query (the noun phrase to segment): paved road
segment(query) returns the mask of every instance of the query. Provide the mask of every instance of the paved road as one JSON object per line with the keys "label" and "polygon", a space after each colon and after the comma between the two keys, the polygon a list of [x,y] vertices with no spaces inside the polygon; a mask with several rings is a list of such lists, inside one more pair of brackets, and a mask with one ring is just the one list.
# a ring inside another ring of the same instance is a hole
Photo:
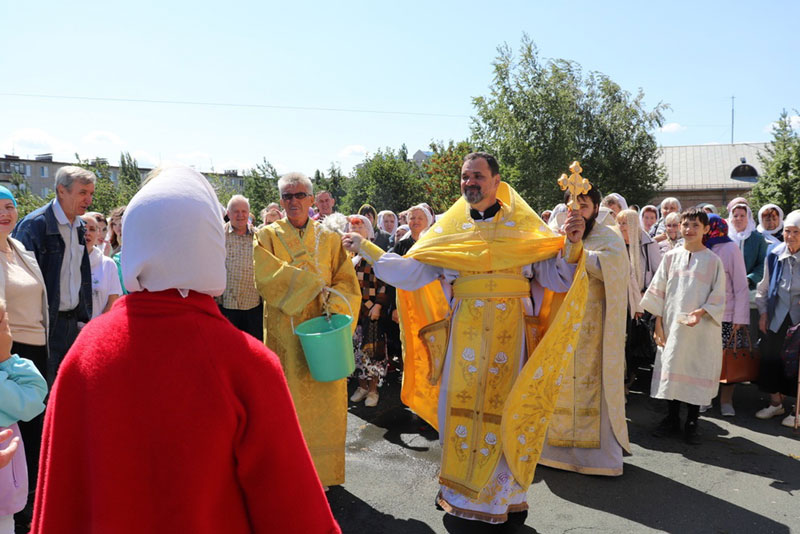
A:
{"label": "paved road", "polygon": [[[628,400],[628,416],[633,455],[625,459],[624,475],[614,478],[585,476],[539,467],[527,498],[531,509],[525,525],[514,529],[489,528],[485,532],[554,533],[666,532],[683,533],[800,533],[800,435],[780,425],[780,417],[767,421],[756,420],[752,415],[766,400],[754,385],[739,385],[735,396],[736,416],[722,419],[716,406],[701,417],[702,444],[693,446],[674,438],[652,438],[649,430],[665,413],[665,407],[635,388]],[[394,380],[382,388],[380,405],[375,409],[351,404],[348,420],[347,484],[330,489],[329,498],[333,512],[345,533],[387,533],[420,534],[462,532],[434,507],[440,451],[437,433],[399,403],[399,385]]]}

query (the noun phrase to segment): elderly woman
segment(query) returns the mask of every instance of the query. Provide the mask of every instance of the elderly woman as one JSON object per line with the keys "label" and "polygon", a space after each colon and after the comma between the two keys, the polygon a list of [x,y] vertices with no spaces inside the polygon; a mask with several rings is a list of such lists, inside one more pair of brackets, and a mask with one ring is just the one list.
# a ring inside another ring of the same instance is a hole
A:
{"label": "elderly woman", "polygon": [[[110,312],[87,324],[65,358],[49,402],[42,445],[42,494],[37,500],[32,533],[66,533],[89,525],[93,531],[127,534],[150,532],[239,533],[262,532],[341,532],[333,518],[302,435],[279,360],[257,340],[235,328],[220,312],[212,297],[222,294],[226,281],[222,211],[213,189],[204,177],[186,166],[155,170],[127,207],[123,228],[125,245],[123,266],[124,280],[132,293],[117,301]],[[162,219],[165,211],[173,217],[167,226]]]}
{"label": "elderly woman", "polygon": [[663,199],[660,205],[660,212],[661,216],[656,224],[656,228],[654,232],[654,237],[656,241],[660,243],[667,239],[666,232],[666,219],[669,214],[674,213],[680,213],[681,209],[680,201],[674,197],[668,197]]}
{"label": "elderly woman", "polygon": [[378,213],[377,224],[378,229],[390,235],[390,247],[394,246],[395,240],[395,235],[398,225],[398,220],[396,215],[392,211],[384,210]]}
{"label": "elderly woman", "polygon": [[662,254],[662,255],[672,249],[682,245],[683,239],[680,233],[680,213],[673,212],[665,217],[664,225],[665,229],[664,236],[666,237],[659,244]]}
{"label": "elderly woman", "polygon": [[[378,387],[382,385],[387,369],[386,337],[380,322],[382,312],[388,305],[386,285],[373,274],[371,264],[359,255],[355,255],[352,259],[361,291],[361,307],[357,326],[353,338],[356,366],[355,374],[358,379],[359,386],[350,398],[351,402],[360,402],[364,400],[367,407],[375,407],[379,401]],[[366,239],[372,240],[374,236],[370,222],[366,217],[352,214],[349,218],[348,231],[357,233]]]}
{"label": "elderly woman", "polygon": [[[725,309],[722,320],[722,346],[725,347],[732,343],[742,347],[750,321],[748,279],[743,255],[729,235],[728,226],[725,220],[715,214],[710,214],[709,219],[709,230],[704,239],[704,244],[721,259],[726,279],[726,294]],[[734,384],[725,384],[720,386],[720,411],[723,416],[730,417],[735,415],[733,404]],[[700,408],[702,413],[711,405]]]}
{"label": "elderly woman", "polygon": [[402,256],[413,246],[425,230],[433,224],[433,218],[428,210],[423,205],[417,205],[409,208],[407,217],[408,221],[409,233],[405,235],[402,239],[398,240],[392,250],[390,251]]}
{"label": "elderly woman", "polygon": [[[32,361],[41,375],[46,375],[48,350],[47,345],[49,321],[47,298],[44,280],[34,253],[27,250],[22,243],[10,236],[18,220],[17,203],[13,194],[5,186],[0,186],[0,277],[0,300],[6,300],[9,325],[13,343],[11,353]],[[23,511],[17,514],[16,522],[26,529],[32,517],[34,498],[38,469],[43,415],[38,415],[28,422],[20,422],[19,427],[22,437],[30,489],[27,505]]]}
{"label": "elderly woman", "polygon": [[[756,303],[760,314],[759,327],[765,338],[761,346],[761,364],[759,376],[759,387],[770,394],[770,405],[758,411],[756,417],[762,419],[768,419],[785,413],[783,403],[784,397],[796,395],[796,384],[792,383],[785,374],[781,353],[787,330],[800,322],[800,210],[796,210],[785,216],[783,233],[784,242],[775,246],[768,252],[765,264],[763,278],[757,286]],[[795,426],[795,415],[788,415],[783,419],[782,424],[791,427]]]}
{"label": "elderly woman", "polygon": [[745,203],[739,203],[732,206],[727,223],[730,230],[730,237],[740,249],[744,257],[750,289],[754,289],[763,277],[764,260],[768,249],[768,245],[762,234],[758,231],[749,206]]}
{"label": "elderly woman", "polygon": [[603,198],[602,206],[609,208],[613,212],[615,216],[622,210],[628,209],[628,205],[624,197],[617,193],[612,193]]}
{"label": "elderly woman", "polygon": [[769,247],[777,244],[783,242],[783,226],[784,212],[778,205],[769,203],[761,207],[758,212],[758,218],[759,222],[757,229],[763,236],[767,242]]}
{"label": "elderly woman", "polygon": [[390,248],[390,234],[387,233],[377,228],[378,214],[374,207],[367,203],[365,203],[358,209],[358,214],[366,217],[370,222],[376,236],[371,240],[383,250],[385,251]]}

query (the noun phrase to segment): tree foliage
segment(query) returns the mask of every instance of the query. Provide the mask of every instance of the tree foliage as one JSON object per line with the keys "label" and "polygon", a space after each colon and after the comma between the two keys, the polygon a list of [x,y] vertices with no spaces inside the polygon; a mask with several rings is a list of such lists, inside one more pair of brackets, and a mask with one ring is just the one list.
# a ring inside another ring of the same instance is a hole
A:
{"label": "tree foliage", "polygon": [[369,203],[379,210],[402,211],[413,205],[426,200],[422,185],[423,171],[413,162],[402,157],[402,149],[396,152],[390,148],[385,148],[372,155],[354,169],[352,177],[347,181],[346,194],[340,205],[340,210],[344,213],[355,213],[363,203]]}
{"label": "tree foliage", "polygon": [[465,141],[454,143],[451,139],[446,146],[440,141],[431,143],[430,148],[433,153],[428,161],[423,163],[423,170],[428,177],[423,186],[428,204],[432,206],[436,213],[444,213],[460,196],[460,176],[464,157],[473,151],[472,145]]}
{"label": "tree foliage", "polygon": [[277,181],[279,178],[279,174],[272,164],[264,157],[261,162],[244,174],[244,188],[243,195],[249,199],[251,212],[258,221],[260,212],[272,202],[277,202],[279,197],[277,186]]}
{"label": "tree foliage", "polygon": [[792,127],[791,119],[784,109],[778,120],[773,126],[772,132],[773,138],[772,143],[766,147],[766,154],[759,154],[759,158],[763,168],[763,174],[759,178],[750,195],[750,201],[752,206],[760,206],[767,203],[774,203],[781,207],[785,214],[800,207],[800,138],[797,133]]}
{"label": "tree foliage", "polygon": [[656,163],[659,150],[652,131],[662,125],[665,105],[661,104],[650,110],[645,109],[641,89],[634,97],[605,75],[597,72],[584,75],[578,63],[560,59],[540,61],[535,43],[525,34],[516,58],[508,44],[500,46],[494,64],[494,78],[489,95],[472,99],[477,113],[472,122],[473,141],[476,146],[495,154],[501,164],[501,174],[537,209],[550,208],[564,196],[555,182],[574,160],[579,160],[585,171],[584,175],[605,194],[613,191],[621,194],[631,203],[643,203],[653,196],[664,183],[666,171]]}
{"label": "tree foliage", "polygon": [[55,192],[51,192],[45,199],[31,192],[30,187],[24,176],[16,172],[13,172],[10,181],[11,189],[17,202],[17,206],[18,218],[21,220],[24,216],[47,203],[55,196]]}
{"label": "tree foliage", "polygon": [[113,209],[121,205],[125,205],[130,199],[122,196],[120,191],[111,179],[111,171],[107,161],[104,159],[97,158],[93,160],[82,160],[77,152],[76,155],[77,165],[94,173],[96,177],[95,190],[92,203],[90,207],[91,210],[106,214],[110,213]]}
{"label": "tree foliage", "polygon": [[342,173],[341,168],[332,162],[327,172],[327,177],[324,172],[318,171],[315,174],[314,183],[315,193],[322,191],[328,191],[334,198],[338,202],[342,202],[347,192],[346,186],[348,178]]}

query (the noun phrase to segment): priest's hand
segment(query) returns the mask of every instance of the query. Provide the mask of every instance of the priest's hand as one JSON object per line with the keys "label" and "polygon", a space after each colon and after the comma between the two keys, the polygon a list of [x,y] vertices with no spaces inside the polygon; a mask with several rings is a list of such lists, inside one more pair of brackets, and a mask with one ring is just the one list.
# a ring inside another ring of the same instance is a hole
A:
{"label": "priest's hand", "polygon": [[[6,467],[10,462],[19,445],[20,439],[15,437],[5,449],[0,450],[0,468]],[[12,429],[7,429],[0,432],[0,442],[4,441],[11,437],[13,433]]]}
{"label": "priest's hand", "polygon": [[585,228],[585,220],[577,210],[569,210],[566,221],[564,225],[564,232],[566,235],[568,240],[573,243],[577,243],[581,241]]}
{"label": "priest's hand", "polygon": [[364,237],[357,233],[351,232],[342,235],[342,242],[344,249],[355,254],[356,254],[360,251],[360,247]]}

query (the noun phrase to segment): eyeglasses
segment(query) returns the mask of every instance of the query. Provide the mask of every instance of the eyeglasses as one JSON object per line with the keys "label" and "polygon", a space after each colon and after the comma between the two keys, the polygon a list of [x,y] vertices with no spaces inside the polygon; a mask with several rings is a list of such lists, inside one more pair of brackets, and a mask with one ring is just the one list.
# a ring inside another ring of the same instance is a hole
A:
{"label": "eyeglasses", "polygon": [[295,193],[281,193],[281,199],[285,201],[289,201],[293,198],[298,200],[302,200],[311,195],[305,192],[299,192]]}

